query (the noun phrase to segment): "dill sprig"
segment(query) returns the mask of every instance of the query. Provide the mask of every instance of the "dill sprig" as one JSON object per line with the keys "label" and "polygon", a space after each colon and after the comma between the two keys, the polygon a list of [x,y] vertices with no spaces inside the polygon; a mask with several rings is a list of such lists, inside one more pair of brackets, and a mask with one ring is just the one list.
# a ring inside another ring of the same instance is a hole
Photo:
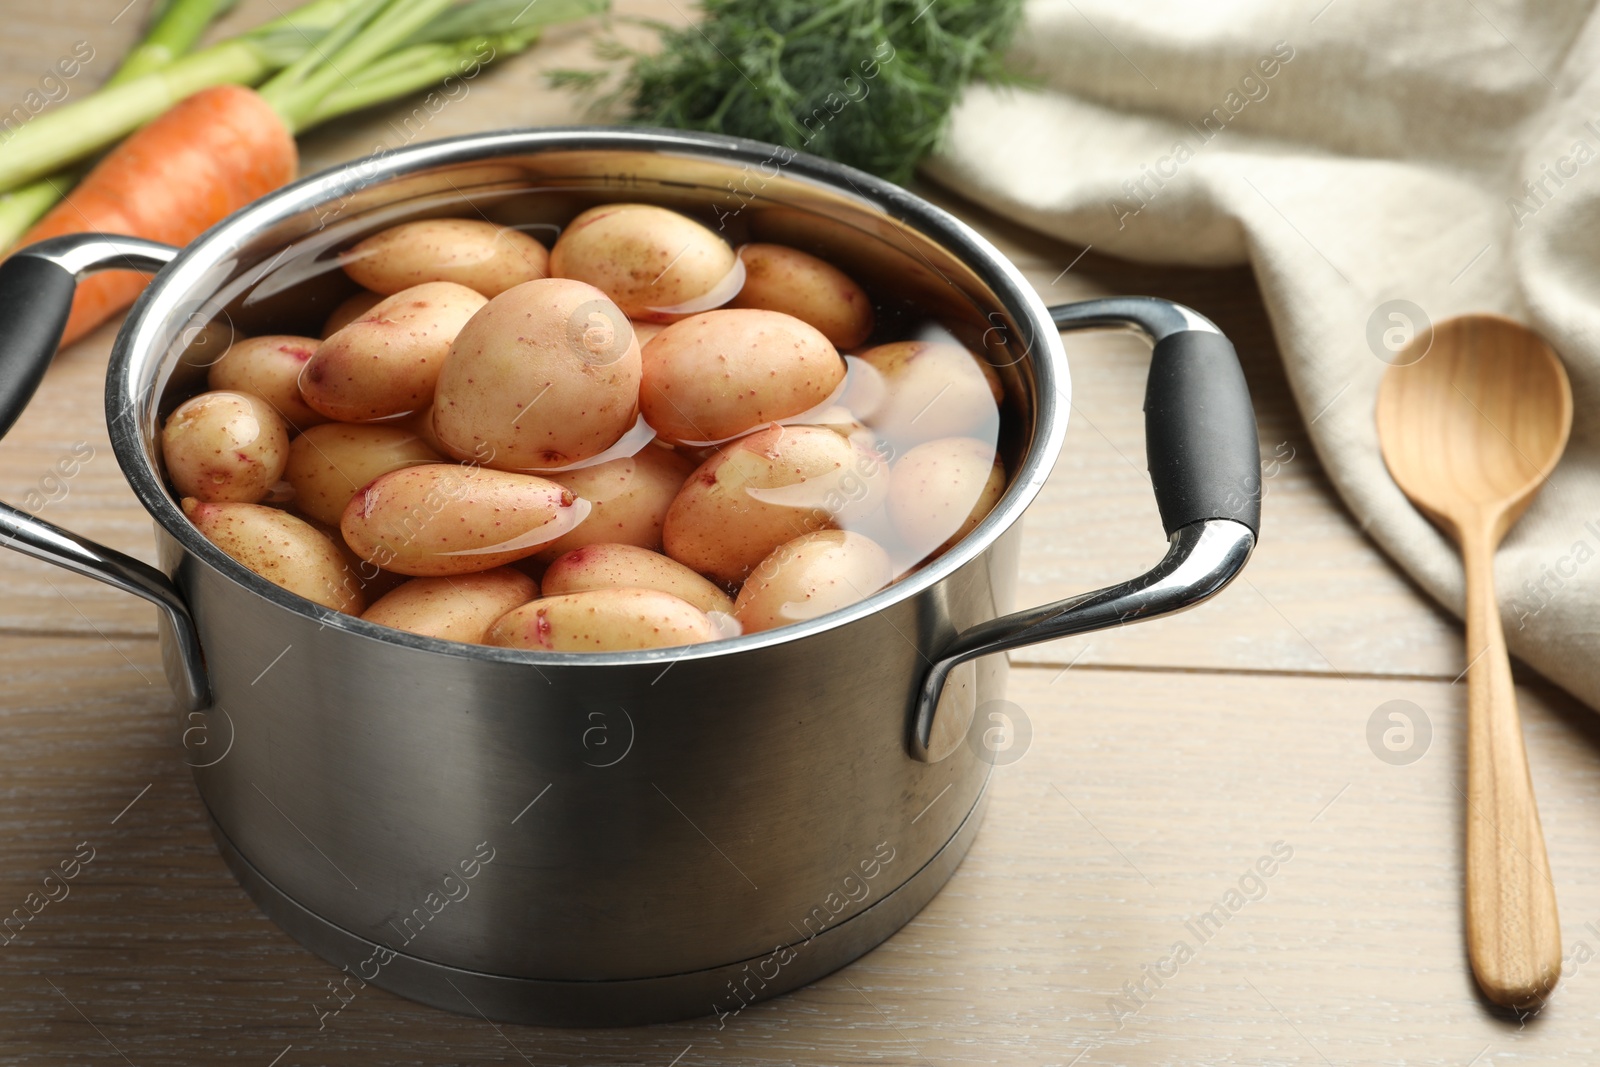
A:
{"label": "dill sprig", "polygon": [[[724,133],[759,139],[826,156],[900,183],[908,182],[920,161],[940,144],[953,106],[971,80],[1010,81],[1002,56],[1020,20],[1022,0],[837,0],[822,4],[800,0],[702,0],[703,18],[682,28],[654,22],[662,47],[649,53],[606,42],[601,56],[630,63],[617,92],[629,118],[642,124]],[[552,77],[556,85],[591,90],[606,76],[601,72],[563,71]]]}

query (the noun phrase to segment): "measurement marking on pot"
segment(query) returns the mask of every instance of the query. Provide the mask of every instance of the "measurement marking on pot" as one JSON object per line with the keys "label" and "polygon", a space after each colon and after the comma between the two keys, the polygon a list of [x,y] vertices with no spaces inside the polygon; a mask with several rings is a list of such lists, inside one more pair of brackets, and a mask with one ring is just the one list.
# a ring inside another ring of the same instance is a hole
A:
{"label": "measurement marking on pot", "polygon": [[512,826],[535,805],[548,791],[553,786],[553,782],[544,787],[540,793],[521,810],[518,815],[511,820]]}
{"label": "measurement marking on pot", "polygon": [[1154,889],[1154,884],[1137,865],[1100,830],[1052,781],[1051,786],[1095,832],[1133,869]]}
{"label": "measurement marking on pot", "polygon": [[953,783],[948,783],[939,793],[912,821],[912,826],[932,808],[945,794],[952,787]]}
{"label": "measurement marking on pot", "polygon": [[117,821],[141,799],[153,786],[153,782],[146,785],[126,807],[115,817],[111,820],[111,824],[115,825]]}
{"label": "measurement marking on pot", "polygon": [[683,811],[659,786],[652,782],[652,786],[707,842],[755,889],[760,889],[731,859],[722,849],[718,846]]}
{"label": "measurement marking on pot", "polygon": [[47,984],[64,999],[82,1019],[109,1045],[132,1067],[132,1062],[87,1016],[56,984],[46,977]]}
{"label": "measurement marking on pot", "polygon": [[289,817],[257,784],[252,781],[251,785],[306,841],[321,856],[355,889],[359,892],[359,888],[347,874]]}
{"label": "measurement marking on pot", "polygon": [[284,657],[292,647],[291,643],[270,663],[258,674],[251,684],[253,686]]}
{"label": "measurement marking on pot", "polygon": [[276,1067],[276,1064],[293,1048],[292,1043],[290,1046],[286,1046],[284,1050],[267,1066],[269,1067]]}
{"label": "measurement marking on pot", "polygon": [[489,1019],[482,1011],[447,975],[444,980],[474,1009],[486,1023],[495,1029],[497,1033],[523,1060],[531,1065],[533,1063],[493,1020]]}
{"label": "measurement marking on pot", "polygon": [[1316,822],[1348,789],[1352,783],[1348,782],[1308,821],[1312,823]]}

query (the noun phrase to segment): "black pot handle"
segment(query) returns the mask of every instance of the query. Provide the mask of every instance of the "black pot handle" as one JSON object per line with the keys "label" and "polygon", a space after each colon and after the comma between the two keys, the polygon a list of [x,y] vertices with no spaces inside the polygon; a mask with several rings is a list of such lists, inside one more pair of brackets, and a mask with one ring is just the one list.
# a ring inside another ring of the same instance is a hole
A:
{"label": "black pot handle", "polygon": [[[55,238],[24,248],[0,263],[0,435],[9,432],[34,394],[50,364],[63,333],[78,279],[108,268],[157,272],[178,253],[170,246],[115,235],[89,234]],[[209,686],[197,635],[187,605],[168,576],[141,561],[78,536],[13,507],[0,502],[0,544],[130,592],[155,604],[172,633],[164,668],[186,710],[203,710],[210,706]]]}
{"label": "black pot handle", "polygon": [[953,752],[965,730],[941,723],[938,742],[933,741],[942,694],[952,669],[979,656],[1173,613],[1196,605],[1223,589],[1247,562],[1259,534],[1261,485],[1257,427],[1249,392],[1232,345],[1213,324],[1187,307],[1148,297],[1118,297],[1052,307],[1052,319],[1061,330],[1101,327],[1135,327],[1155,342],[1145,395],[1146,447],[1149,471],[1170,549],[1153,569],[1131,581],[979,624],[953,638],[925,677],[913,716],[909,748],[914,759],[933,763]]}

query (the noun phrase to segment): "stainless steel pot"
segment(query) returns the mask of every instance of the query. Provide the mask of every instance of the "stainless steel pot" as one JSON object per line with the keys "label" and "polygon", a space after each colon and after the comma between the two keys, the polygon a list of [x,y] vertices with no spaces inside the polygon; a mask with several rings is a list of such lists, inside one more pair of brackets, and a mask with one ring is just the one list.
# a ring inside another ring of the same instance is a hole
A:
{"label": "stainless steel pot", "polygon": [[[307,946],[344,969],[347,989],[369,982],[431,1004],[504,1020],[572,1025],[625,1024],[737,1010],[832,971],[885,939],[934,896],[965,854],[979,826],[991,762],[964,740],[976,709],[1003,696],[1006,649],[1182,610],[1218,592],[1247,561],[1258,527],[1259,471],[1253,412],[1231,345],[1199,314],[1159,300],[1124,298],[1046,309],[1018,272],[968,226],[904,190],[842,166],[755,142],[654,130],[585,128],[483,134],[406,148],[309,177],[233,215],[184,250],[110,236],[65,237],[29,248],[0,266],[0,431],[8,429],[35,389],[57,342],[76,278],[113,267],[157,272],[115,340],[105,403],[117,460],[155,523],[161,567],[154,568],[0,504],[0,528],[9,546],[144,596],[160,609],[163,656],[188,728],[211,738],[194,773],[225,859],[262,909]],[[1004,377],[1008,492],[977,530],[930,566],[863,602],[811,622],[688,648],[620,654],[548,654],[462,645],[402,633],[331,612],[279,589],[225,556],[187,523],[162,480],[157,444],[161,419],[234,332],[281,331],[299,315],[305,331],[342,294],[332,255],[363,235],[411,217],[476,213],[525,226],[553,225],[587,205],[624,198],[691,210],[734,238],[793,241],[845,263],[872,288],[888,287],[988,356]],[[1011,614],[1021,516],[1049,473],[1063,438],[1070,394],[1058,327],[1135,326],[1156,341],[1146,408],[1150,468],[1171,549],[1150,572],[1123,585]]]}

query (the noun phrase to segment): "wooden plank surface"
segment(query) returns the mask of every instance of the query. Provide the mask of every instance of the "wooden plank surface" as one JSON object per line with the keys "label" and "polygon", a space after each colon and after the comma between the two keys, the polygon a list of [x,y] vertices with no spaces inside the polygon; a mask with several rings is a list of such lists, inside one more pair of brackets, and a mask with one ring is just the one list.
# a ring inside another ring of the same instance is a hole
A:
{"label": "wooden plank surface", "polygon": [[[0,565],[0,914],[19,904],[84,841],[96,852],[70,890],[0,948],[0,1064],[682,1064],[1384,1064],[1595,1063],[1600,1037],[1600,785],[1600,729],[1590,712],[1535,679],[1520,691],[1570,959],[1562,988],[1543,1013],[1526,1021],[1492,1011],[1475,995],[1462,948],[1461,903],[1461,642],[1454,625],[1383,559],[1331,493],[1280,371],[1268,323],[1249,272],[1157,269],[1118,262],[1024,232],[935,189],[928,191],[997,242],[1051,302],[1113,292],[1148,292],[1186,302],[1213,318],[1236,340],[1257,403],[1264,456],[1280,461],[1267,486],[1264,541],[1242,582],[1187,616],[1021,652],[1010,696],[1033,730],[1023,758],[997,771],[991,812],[970,856],[945,891],[905,930],[855,965],[718,1027],[714,1019],[627,1030],[574,1032],[488,1025],[370,990],[321,1032],[312,1007],[334,972],[261,917],[224,869],[207,833],[158,663],[150,609],[120,594],[10,554]],[[1143,468],[1141,394],[1147,354],[1123,334],[1069,338],[1075,402],[1062,461],[1027,520],[1021,597],[1038,603],[1125,578],[1154,562],[1164,547]],[[0,500],[48,499],[43,516],[137,556],[151,557],[150,526],[119,475],[104,434],[101,389],[109,328],[60,355],[31,409],[0,445]],[[146,4],[74,0],[49,6],[12,3],[0,50],[0,101],[20,99],[76,40],[91,40],[99,57],[84,74],[99,79],[134,35]],[[542,87],[541,71],[586,60],[586,32],[561,29],[531,54],[476,79],[469,94],[431,118],[423,136],[577,119],[572,102]],[[1382,762],[1367,743],[1368,718],[1390,700],[1413,701],[1434,730],[1426,755],[1407,766]],[[391,122],[416,102],[346,121],[302,143],[308,170],[400,141]],[[1279,840],[1293,853],[1204,944],[1185,925],[1221,901]],[[246,0],[227,20],[235,28],[272,16],[273,0]],[[46,477],[61,457],[95,451],[63,489]],[[1140,1005],[1122,987],[1146,981],[1146,966],[1168,973]],[[679,19],[673,0],[640,0],[625,9]],[[1174,963],[1178,940],[1194,955]]]}
{"label": "wooden plank surface", "polygon": [[[142,680],[159,672],[153,643],[11,638],[0,645],[0,665],[10,683],[0,731],[4,834],[0,834],[0,904],[18,904],[83,841],[96,851],[61,902],[49,904],[0,955],[0,1064],[115,1062],[114,1046],[136,1064],[267,1063],[288,1048],[281,1065],[345,1062],[403,1064],[515,1062],[512,1043],[533,1063],[615,1063],[682,1064],[1069,1064],[1156,1063],[1386,1063],[1464,1065],[1489,1046],[1485,1061],[1591,1064],[1600,1033],[1600,964],[1575,964],[1546,1012],[1524,1026],[1480,1003],[1465,968],[1460,915],[1461,687],[1438,682],[1035,668],[1016,671],[1011,696],[1033,731],[1020,760],[997,770],[991,809],[972,853],[942,894],[901,933],[853,966],[719,1026],[714,1018],[630,1030],[576,1031],[490,1026],[368,989],[322,1031],[312,1006],[333,973],[258,914],[213,851],[164,694]],[[1590,714],[1552,691],[1521,690],[1569,953],[1600,952],[1599,780],[1593,773],[1600,735]],[[1370,711],[1397,698],[1415,702],[1434,727],[1426,755],[1407,767],[1378,761],[1364,739]],[[1281,841],[1293,854],[1243,893],[1248,899],[1203,943],[1186,924],[1217,904]],[[1145,965],[1174,971],[1139,1007],[1122,985],[1143,981]],[[1180,940],[1194,951],[1183,965],[1163,964]]]}

